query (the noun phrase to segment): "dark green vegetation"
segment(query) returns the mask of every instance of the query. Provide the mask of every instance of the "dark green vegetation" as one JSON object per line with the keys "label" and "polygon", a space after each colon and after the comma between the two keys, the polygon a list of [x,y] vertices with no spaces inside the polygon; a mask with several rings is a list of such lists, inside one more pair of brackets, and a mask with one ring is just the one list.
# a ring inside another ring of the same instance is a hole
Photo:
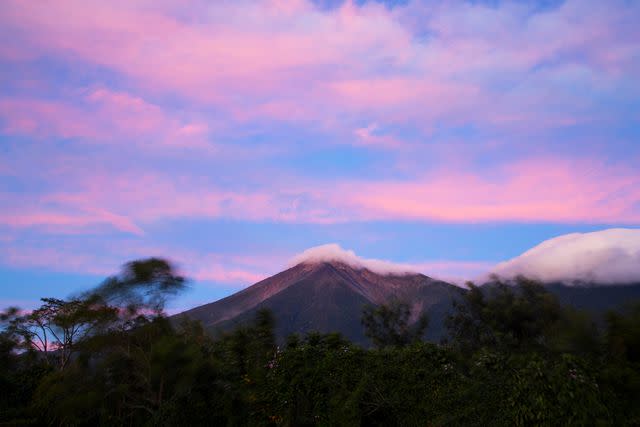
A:
{"label": "dark green vegetation", "polygon": [[362,320],[364,333],[376,345],[371,350],[355,345],[338,334],[290,335],[282,346],[276,346],[274,318],[268,310],[257,310],[250,322],[212,339],[198,323],[184,319],[178,324],[166,318],[163,311],[166,298],[184,288],[184,282],[164,260],[152,259],[127,264],[121,275],[109,279],[96,290],[69,300],[45,299],[41,308],[25,315],[13,309],[2,314],[3,329],[0,338],[0,423],[7,425],[332,425],[466,425],[639,425],[640,415],[640,304],[597,322],[584,312],[562,306],[555,296],[537,283],[521,278],[514,287],[498,283],[483,289],[471,286],[447,318],[448,340],[437,345],[420,340],[428,319],[411,323],[407,305],[401,303],[365,308]]}

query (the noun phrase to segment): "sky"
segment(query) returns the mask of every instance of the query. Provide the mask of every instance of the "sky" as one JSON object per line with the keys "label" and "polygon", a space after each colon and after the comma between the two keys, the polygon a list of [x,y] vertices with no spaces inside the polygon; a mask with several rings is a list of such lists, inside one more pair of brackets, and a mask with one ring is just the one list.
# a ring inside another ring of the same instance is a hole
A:
{"label": "sky", "polygon": [[0,304],[32,308],[44,296],[62,297],[97,284],[129,260],[153,256],[169,257],[190,280],[190,291],[173,304],[174,311],[216,300],[285,268],[291,258],[313,246],[335,243],[363,257],[421,266],[427,275],[470,278],[551,238],[566,234],[640,225],[640,2],[628,0],[510,1],[172,0],[31,2],[4,0],[0,5]]}

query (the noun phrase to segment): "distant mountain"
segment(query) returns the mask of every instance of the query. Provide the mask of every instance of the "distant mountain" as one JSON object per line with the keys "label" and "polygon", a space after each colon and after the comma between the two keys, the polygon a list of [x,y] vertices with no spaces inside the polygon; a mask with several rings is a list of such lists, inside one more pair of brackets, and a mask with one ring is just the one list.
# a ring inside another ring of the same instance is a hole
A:
{"label": "distant mountain", "polygon": [[614,228],[590,232],[565,234],[546,240],[513,259],[500,263],[490,271],[507,281],[521,275],[540,281],[565,304],[600,315],[609,310],[623,309],[628,303],[640,300],[640,229],[630,228]]}
{"label": "distant mountain", "polygon": [[[562,305],[572,307],[580,310],[589,312],[598,319],[602,320],[602,316],[609,311],[624,311],[632,304],[640,303],[640,283],[608,284],[575,281],[573,282],[540,282],[545,289],[555,296]],[[486,295],[490,295],[497,285],[493,281],[480,286]],[[515,281],[508,280],[503,282],[515,287]]]}
{"label": "distant mountain", "polygon": [[422,313],[427,313],[431,321],[427,332],[427,339],[437,340],[442,336],[444,329],[444,319],[451,307],[453,299],[461,296],[464,292],[461,288],[417,273],[393,273],[375,272],[365,267],[335,260],[329,261],[303,262],[221,300],[192,309],[181,314],[192,319],[200,320],[208,330],[226,330],[250,320],[259,309],[268,308],[274,313],[276,321],[276,334],[281,339],[292,333],[303,334],[310,331],[329,332],[339,332],[354,342],[369,345],[361,324],[361,313],[365,304],[378,305],[397,299],[410,303],[415,319]]}
{"label": "distant mountain", "polygon": [[521,275],[539,280],[545,283],[566,283],[580,286],[597,283],[598,287],[608,285],[630,285],[640,282],[640,229],[622,228],[615,228],[586,233],[574,233],[562,235],[544,241],[513,259],[500,263],[490,272],[506,279]]}
{"label": "distant mountain", "polygon": [[640,283],[614,285],[610,284],[584,283],[575,283],[571,285],[560,283],[550,283],[545,285],[548,290],[557,296],[559,300],[562,304],[572,306],[581,310],[585,310],[597,315],[601,315],[610,310],[624,310],[628,304],[640,302]]}

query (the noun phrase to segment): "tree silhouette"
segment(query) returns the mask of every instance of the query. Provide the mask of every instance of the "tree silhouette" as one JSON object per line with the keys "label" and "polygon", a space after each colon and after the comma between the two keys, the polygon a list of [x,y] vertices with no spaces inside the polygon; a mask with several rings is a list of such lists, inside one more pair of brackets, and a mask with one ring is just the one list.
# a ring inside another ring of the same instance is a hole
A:
{"label": "tree silhouette", "polygon": [[412,325],[410,322],[412,313],[408,304],[398,301],[393,301],[386,305],[374,306],[366,306],[363,310],[361,322],[365,330],[365,335],[372,340],[373,344],[380,349],[388,346],[397,347],[405,346],[421,339],[428,325],[428,317],[424,314],[420,315],[418,319]]}
{"label": "tree silhouette", "polygon": [[105,304],[101,298],[95,296],[85,299],[74,299],[67,301],[54,298],[42,298],[43,305],[29,313],[25,315],[16,317],[11,321],[10,331],[21,338],[21,346],[25,349],[40,352],[48,363],[53,363],[53,355],[58,359],[57,366],[61,369],[65,368],[79,343],[111,324],[117,317],[117,310]]}

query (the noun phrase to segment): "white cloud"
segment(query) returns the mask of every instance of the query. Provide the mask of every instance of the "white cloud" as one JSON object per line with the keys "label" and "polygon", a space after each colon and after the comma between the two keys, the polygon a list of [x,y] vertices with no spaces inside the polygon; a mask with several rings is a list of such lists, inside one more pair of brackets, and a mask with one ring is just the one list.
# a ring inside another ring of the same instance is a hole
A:
{"label": "white cloud", "polygon": [[626,284],[640,282],[640,229],[623,229],[619,228],[587,233],[574,233],[560,236],[545,241],[513,259],[495,265],[482,261],[431,261],[409,264],[401,264],[382,260],[361,258],[351,250],[344,249],[337,244],[326,244],[308,249],[292,258],[289,267],[301,263],[340,262],[356,268],[365,268],[377,273],[401,275],[421,272],[427,275],[459,285],[474,277],[478,283],[486,282],[488,275],[484,272],[492,272],[505,279],[511,279],[519,274],[546,282],[563,282],[571,284],[577,281],[582,282],[604,284]]}
{"label": "white cloud", "polygon": [[488,272],[495,266],[495,262],[481,261],[445,260],[438,260],[436,261],[427,261],[413,264],[417,270],[431,277],[462,287],[466,288],[466,283],[479,277],[486,277]]}
{"label": "white cloud", "polygon": [[340,262],[359,269],[364,268],[379,274],[394,274],[399,275],[419,272],[416,268],[410,265],[393,263],[388,261],[373,259],[367,259],[359,257],[351,250],[345,250],[337,244],[333,243],[319,246],[308,249],[292,258],[289,264],[291,266],[303,263],[311,264],[325,262]]}
{"label": "white cloud", "polygon": [[494,273],[504,278],[512,278],[519,274],[546,282],[561,281],[569,284],[574,281],[592,282],[602,284],[626,284],[640,281],[640,229],[623,229],[619,228],[587,233],[572,233],[547,240],[514,259],[499,264],[493,269]]}
{"label": "white cloud", "polygon": [[424,274],[430,277],[441,280],[460,286],[464,286],[465,282],[472,277],[477,277],[481,274],[489,271],[493,264],[481,261],[435,260],[413,263],[399,263],[383,260],[362,258],[353,251],[344,249],[337,244],[333,243],[310,248],[292,258],[288,264],[289,267],[302,263],[340,262],[351,266],[357,269],[365,268],[373,272],[384,275]]}

